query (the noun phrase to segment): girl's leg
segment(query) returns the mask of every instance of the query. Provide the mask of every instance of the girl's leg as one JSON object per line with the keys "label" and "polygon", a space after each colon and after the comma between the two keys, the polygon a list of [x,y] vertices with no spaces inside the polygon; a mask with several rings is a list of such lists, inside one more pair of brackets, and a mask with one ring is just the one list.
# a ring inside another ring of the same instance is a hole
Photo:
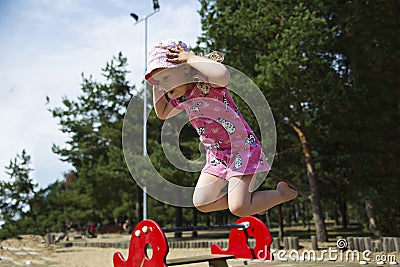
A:
{"label": "girl's leg", "polygon": [[227,185],[227,181],[216,176],[206,173],[201,173],[194,191],[193,198],[193,202],[195,207],[199,210],[203,212],[208,212],[220,210],[228,209],[228,201],[227,192],[221,192],[223,188]]}
{"label": "girl's leg", "polygon": [[259,213],[264,212],[272,207],[295,198],[298,193],[283,182],[278,182],[276,190],[271,190],[251,192],[252,191],[254,175],[246,175],[242,177],[233,177],[229,179],[228,194],[228,205],[231,212],[237,216],[242,217]]}

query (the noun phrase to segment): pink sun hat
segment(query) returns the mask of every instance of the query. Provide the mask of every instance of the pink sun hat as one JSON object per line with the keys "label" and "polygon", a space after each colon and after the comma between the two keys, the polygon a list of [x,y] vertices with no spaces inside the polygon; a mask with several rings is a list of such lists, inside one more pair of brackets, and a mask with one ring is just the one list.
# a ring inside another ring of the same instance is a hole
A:
{"label": "pink sun hat", "polygon": [[156,83],[151,79],[152,72],[157,69],[161,69],[177,67],[178,65],[174,63],[168,62],[166,54],[169,52],[168,48],[176,48],[179,44],[185,51],[190,52],[190,51],[185,43],[179,40],[175,39],[168,39],[170,40],[165,40],[155,44],[151,49],[149,53],[148,52],[147,69],[145,75],[145,79],[149,81],[152,84]]}

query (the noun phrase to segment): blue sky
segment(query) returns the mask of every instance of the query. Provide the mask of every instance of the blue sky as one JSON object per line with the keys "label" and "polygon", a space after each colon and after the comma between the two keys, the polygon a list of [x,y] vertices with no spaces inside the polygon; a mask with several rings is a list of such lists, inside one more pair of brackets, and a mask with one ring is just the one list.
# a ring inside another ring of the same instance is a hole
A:
{"label": "blue sky", "polygon": [[[0,180],[8,179],[5,166],[24,149],[32,156],[33,178],[43,187],[63,177],[63,173],[72,168],[66,163],[61,162],[51,150],[52,143],[63,145],[68,137],[61,133],[56,121],[46,109],[60,106],[63,95],[73,100],[80,94],[81,74],[92,75],[97,81],[102,81],[101,68],[121,51],[128,59],[128,68],[131,72],[128,77],[132,84],[140,84],[144,71],[144,22],[136,25],[129,15],[133,11],[141,17],[152,12],[152,0],[0,0],[0,119],[2,123],[0,135]],[[160,0],[161,11],[148,19],[148,46],[160,40],[172,38],[182,39],[189,45],[194,46],[201,31],[200,18],[197,12],[200,7],[198,0]],[[50,103],[46,105],[46,96],[50,97]]]}

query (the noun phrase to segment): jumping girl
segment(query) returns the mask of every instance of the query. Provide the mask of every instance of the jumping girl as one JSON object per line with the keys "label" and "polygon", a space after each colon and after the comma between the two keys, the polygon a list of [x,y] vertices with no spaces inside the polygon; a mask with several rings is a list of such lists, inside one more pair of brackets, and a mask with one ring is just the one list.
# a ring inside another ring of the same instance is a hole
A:
{"label": "jumping girl", "polygon": [[[230,74],[227,68],[221,63],[206,57],[198,56],[191,52],[183,42],[178,40],[167,40],[154,45],[149,53],[147,69],[145,77],[148,82],[153,85],[153,99],[156,115],[163,120],[170,118],[185,110],[189,117],[191,124],[195,127],[206,150],[206,163],[200,174],[193,196],[193,204],[199,211],[206,212],[228,209],[235,215],[241,217],[256,214],[263,214],[270,208],[281,203],[294,199],[299,194],[284,182],[279,182],[275,190],[258,191],[252,192],[256,173],[269,171],[270,167],[267,162],[258,139],[236,106],[227,87],[230,79]],[[222,189],[228,184],[228,192],[224,193]]]}

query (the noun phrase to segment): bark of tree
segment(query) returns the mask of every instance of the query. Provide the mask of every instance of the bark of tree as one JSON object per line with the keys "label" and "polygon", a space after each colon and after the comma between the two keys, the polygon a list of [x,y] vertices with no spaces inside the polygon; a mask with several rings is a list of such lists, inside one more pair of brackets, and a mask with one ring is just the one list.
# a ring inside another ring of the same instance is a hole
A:
{"label": "bark of tree", "polygon": [[340,219],[339,221],[340,215],[340,210],[339,212],[340,207],[338,206],[341,204],[335,204],[334,210],[334,214],[335,226],[339,226],[340,224]]}
{"label": "bark of tree", "polygon": [[327,233],[323,217],[321,205],[318,181],[316,176],[314,162],[310,147],[304,130],[304,122],[300,121],[299,125],[292,123],[291,126],[298,136],[302,146],[303,153],[305,157],[305,161],[307,170],[307,175],[310,187],[311,194],[310,197],[313,212],[313,216],[315,223],[317,240],[321,242],[325,242],[328,240]]}
{"label": "bark of tree", "polygon": [[[182,226],[183,217],[182,214],[182,208],[180,207],[175,207],[175,226],[178,227]],[[182,232],[175,232],[173,237],[180,238],[182,237]]]}
{"label": "bark of tree", "polygon": [[282,209],[282,205],[279,205],[278,208],[278,215],[279,225],[279,229],[278,238],[282,241],[283,241],[284,233],[284,227],[283,218]]}
{"label": "bark of tree", "polygon": [[142,190],[138,184],[136,186],[136,191],[135,208],[135,215],[137,222],[139,222],[143,219],[142,204]]}
{"label": "bark of tree", "polygon": [[[197,212],[196,208],[193,208],[193,212],[192,223],[193,226],[197,226],[198,221]],[[197,237],[198,235],[197,231],[193,231],[192,233],[192,237]]]}
{"label": "bark of tree", "polygon": [[344,198],[341,203],[340,210],[342,221],[342,227],[343,229],[347,229],[348,224],[347,213],[347,202]]}
{"label": "bark of tree", "polygon": [[367,214],[369,224],[369,228],[372,233],[374,233],[378,230],[378,226],[377,221],[375,217],[374,206],[373,201],[367,198],[364,199],[365,206],[366,216]]}

